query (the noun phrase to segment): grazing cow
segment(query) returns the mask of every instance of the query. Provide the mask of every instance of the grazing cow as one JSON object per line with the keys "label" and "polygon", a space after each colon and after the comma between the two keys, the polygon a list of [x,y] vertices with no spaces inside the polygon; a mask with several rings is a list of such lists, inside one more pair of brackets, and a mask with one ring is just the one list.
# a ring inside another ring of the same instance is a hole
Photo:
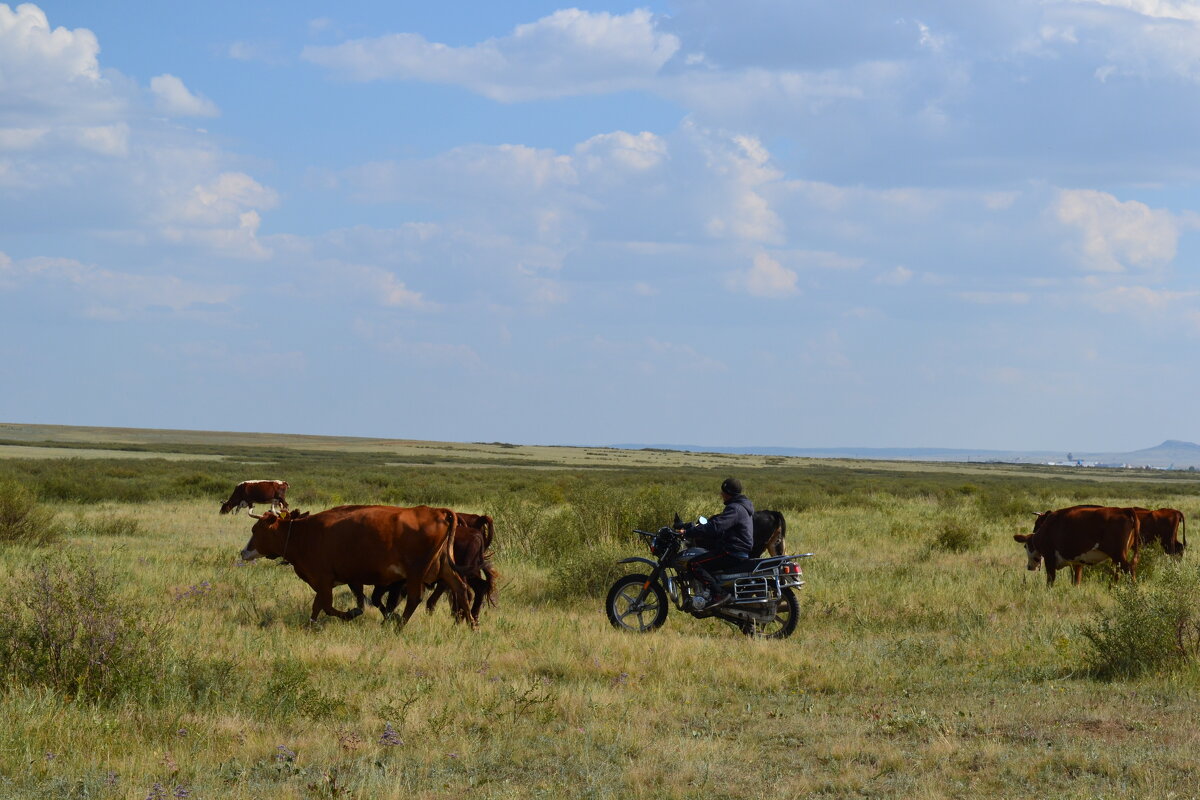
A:
{"label": "grazing cow", "polygon": [[288,559],[298,576],[316,592],[310,618],[315,622],[320,612],[349,621],[363,612],[361,607],[348,612],[336,609],[332,603],[333,588],[341,583],[357,587],[360,598],[362,585],[388,585],[403,577],[408,579],[407,601],[400,625],[405,624],[419,603],[424,584],[439,579],[445,581],[461,614],[474,626],[474,618],[468,615],[465,584],[454,569],[451,544],[457,519],[450,509],[425,507],[403,508],[387,506],[341,506],[310,515],[278,515],[269,511],[259,516],[241,558],[248,561],[261,557]]}
{"label": "grazing cow", "polygon": [[223,503],[220,509],[220,514],[226,514],[243,508],[252,509],[254,503],[270,503],[273,511],[289,509],[285,496],[289,485],[286,481],[272,480],[254,480],[243,482],[237,485],[228,500]]}
{"label": "grazing cow", "polygon": [[[492,562],[491,546],[494,539],[494,522],[490,516],[464,513],[457,513],[459,526],[455,530],[453,546],[454,568],[465,582],[472,598],[471,617],[477,620],[484,600],[495,607],[496,581],[498,574]],[[399,592],[405,590],[405,582],[401,581],[387,586],[375,586],[370,603],[382,610],[385,617],[391,614],[397,605]],[[446,583],[439,579],[433,586],[433,591],[425,605],[431,614],[438,600],[447,587]],[[462,610],[454,608],[454,613],[459,616]]]}
{"label": "grazing cow", "polygon": [[1031,534],[1014,534],[1014,540],[1025,545],[1029,570],[1036,570],[1045,561],[1048,585],[1053,585],[1057,570],[1068,565],[1074,569],[1074,584],[1080,584],[1083,566],[1101,563],[1110,559],[1134,579],[1140,546],[1138,514],[1131,508],[1115,508],[1092,506],[1078,506],[1040,513]]}
{"label": "grazing cow", "polygon": [[753,526],[754,542],[751,557],[761,557],[765,551],[773,556],[784,556],[784,538],[786,534],[786,520],[780,511],[763,510],[753,513]]}
{"label": "grazing cow", "polygon": [[1139,520],[1141,543],[1145,544],[1157,540],[1166,554],[1181,557],[1186,547],[1185,518],[1180,511],[1170,508],[1151,509],[1136,508]]}

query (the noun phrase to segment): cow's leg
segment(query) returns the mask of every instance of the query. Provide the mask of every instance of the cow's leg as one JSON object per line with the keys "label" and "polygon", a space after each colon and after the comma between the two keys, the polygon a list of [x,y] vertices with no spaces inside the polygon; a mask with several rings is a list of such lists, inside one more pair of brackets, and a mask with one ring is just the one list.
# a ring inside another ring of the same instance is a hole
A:
{"label": "cow's leg", "polygon": [[436,606],[437,602],[445,591],[445,586],[443,582],[439,580],[435,584],[430,596],[426,602],[427,613],[432,614]]}
{"label": "cow's leg", "polygon": [[1081,583],[1083,567],[1081,564],[1073,564],[1073,585],[1080,585]]}
{"label": "cow's leg", "polygon": [[422,581],[416,579],[406,580],[406,601],[405,608],[401,616],[398,627],[403,628],[419,604],[423,593],[423,585]]}
{"label": "cow's leg", "polygon": [[490,587],[487,578],[480,577],[469,580],[469,587],[472,591],[474,596],[471,608],[471,616],[478,622],[480,612],[484,599],[487,594]]}
{"label": "cow's leg", "polygon": [[349,613],[356,617],[364,613],[365,599],[364,588],[362,584],[352,584],[346,584],[354,596],[356,601],[356,608]]}
{"label": "cow's leg", "polygon": [[1057,568],[1050,564],[1048,558],[1045,565],[1046,569],[1047,586],[1052,586],[1054,585]]}
{"label": "cow's leg", "polygon": [[476,617],[471,614],[466,585],[447,558],[442,564],[439,576],[450,592],[456,613],[456,620],[464,616],[473,629],[478,627]]}
{"label": "cow's leg", "polygon": [[345,620],[351,620],[362,612],[356,610],[347,612],[337,609],[333,604],[333,586],[329,584],[315,587],[316,595],[314,599],[310,622],[316,622],[318,615],[322,611],[327,614]]}

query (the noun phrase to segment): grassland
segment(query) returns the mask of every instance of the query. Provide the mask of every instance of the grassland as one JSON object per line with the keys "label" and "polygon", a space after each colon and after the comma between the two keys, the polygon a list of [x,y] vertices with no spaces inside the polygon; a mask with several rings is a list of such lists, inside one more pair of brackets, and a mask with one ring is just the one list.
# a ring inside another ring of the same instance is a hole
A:
{"label": "grassland", "polygon": [[[1195,797],[1200,668],[1188,657],[1134,676],[1103,676],[1089,629],[1128,600],[1094,567],[1079,588],[1029,572],[1011,534],[1028,529],[1032,511],[1078,502],[1176,507],[1197,520],[1200,483],[1194,475],[959,465],[841,463],[665,453],[631,456],[588,450],[348,441],[165,432],[9,428],[0,440],[46,454],[0,459],[0,486],[30,493],[54,515],[59,540],[50,544],[0,543],[0,635],[59,598],[36,595],[30,577],[59,564],[73,576],[111,575],[117,620],[139,632],[144,649],[99,698],[6,669],[0,709],[0,797],[385,798],[435,797],[756,798],[794,797],[1152,798]],[[350,623],[306,624],[311,593],[286,566],[237,564],[250,522],[215,513],[234,482],[255,476],[289,479],[293,504],[313,509],[343,502],[436,503],[495,515],[503,580],[500,607],[485,611],[478,633],[453,624],[445,607],[397,632],[372,612]],[[613,632],[602,615],[602,593],[620,556],[641,554],[628,529],[714,509],[716,487],[726,472],[739,474],[757,505],[787,513],[790,551],[810,551],[800,630],[783,643],[748,640],[727,627],[672,612],[664,629],[642,637]],[[1195,575],[1195,553],[1178,565],[1152,549],[1143,554],[1142,586]],[[104,458],[49,458],[62,447],[107,451]],[[111,457],[113,451],[157,458]]]}

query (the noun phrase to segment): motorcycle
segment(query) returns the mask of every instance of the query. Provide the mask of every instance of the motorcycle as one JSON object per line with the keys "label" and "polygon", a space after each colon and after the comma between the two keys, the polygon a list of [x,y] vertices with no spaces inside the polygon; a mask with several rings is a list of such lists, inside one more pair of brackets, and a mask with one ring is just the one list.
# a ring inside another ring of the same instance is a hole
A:
{"label": "motorcycle", "polygon": [[[656,532],[635,530],[645,541],[654,559],[635,557],[623,559],[617,563],[641,563],[651,567],[650,574],[626,574],[612,585],[606,599],[606,613],[611,624],[618,629],[642,633],[653,631],[665,623],[669,611],[668,601],[695,618],[715,618],[727,622],[746,635],[774,639],[788,638],[796,629],[800,610],[796,590],[805,585],[799,560],[814,556],[809,553],[746,560],[733,571],[717,573],[713,577],[730,598],[727,603],[712,608],[703,583],[689,568],[689,563],[707,552],[704,548],[691,546],[686,531],[664,526]],[[700,525],[708,521],[701,516]]]}

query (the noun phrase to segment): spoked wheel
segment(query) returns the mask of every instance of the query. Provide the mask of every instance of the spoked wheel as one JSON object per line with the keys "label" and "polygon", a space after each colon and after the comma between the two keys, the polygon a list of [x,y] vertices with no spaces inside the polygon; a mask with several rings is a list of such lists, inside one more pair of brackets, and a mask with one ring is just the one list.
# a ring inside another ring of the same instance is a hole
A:
{"label": "spoked wheel", "polygon": [[793,588],[782,588],[782,594],[774,619],[765,623],[746,621],[741,624],[741,631],[747,635],[758,638],[777,639],[783,639],[789,637],[796,629],[800,612],[799,602]]}
{"label": "spoked wheel", "polygon": [[[636,632],[649,632],[662,626],[666,621],[668,610],[668,601],[665,591],[658,582],[650,582],[649,576],[638,574],[631,574],[621,578],[612,585],[606,600],[606,613],[611,624],[618,629]],[[641,602],[637,601],[648,582],[649,585]]]}

